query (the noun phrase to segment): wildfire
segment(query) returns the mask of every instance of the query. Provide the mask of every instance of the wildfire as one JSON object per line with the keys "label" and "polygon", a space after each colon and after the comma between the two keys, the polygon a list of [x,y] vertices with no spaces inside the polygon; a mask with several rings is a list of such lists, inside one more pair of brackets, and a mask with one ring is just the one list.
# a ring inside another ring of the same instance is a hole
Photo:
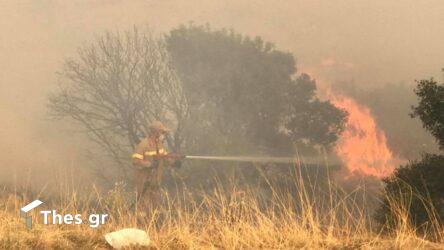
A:
{"label": "wildfire", "polygon": [[351,174],[356,175],[374,176],[380,178],[388,176],[395,169],[394,164],[394,158],[392,152],[388,147],[386,137],[383,131],[379,129],[368,108],[359,104],[351,98],[339,95],[334,95],[330,93],[330,99],[335,106],[348,111],[348,120],[346,124],[344,132],[342,133],[335,149],[336,153],[344,163]]}

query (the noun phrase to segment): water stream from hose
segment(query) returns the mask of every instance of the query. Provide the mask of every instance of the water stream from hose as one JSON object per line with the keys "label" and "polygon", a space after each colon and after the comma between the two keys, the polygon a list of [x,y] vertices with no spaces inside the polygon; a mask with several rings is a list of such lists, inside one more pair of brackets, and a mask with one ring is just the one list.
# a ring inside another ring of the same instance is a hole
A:
{"label": "water stream from hose", "polygon": [[227,161],[248,162],[260,162],[265,163],[269,162],[278,163],[296,163],[297,159],[296,158],[286,157],[262,157],[240,156],[189,156],[189,155],[184,158],[189,159],[209,160],[220,161]]}

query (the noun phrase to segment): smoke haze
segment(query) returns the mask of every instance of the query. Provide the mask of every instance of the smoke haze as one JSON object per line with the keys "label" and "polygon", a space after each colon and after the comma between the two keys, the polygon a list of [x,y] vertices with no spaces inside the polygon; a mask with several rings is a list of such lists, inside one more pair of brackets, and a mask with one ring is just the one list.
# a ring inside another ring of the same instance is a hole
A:
{"label": "smoke haze", "polygon": [[413,80],[434,76],[441,80],[440,68],[444,65],[444,52],[442,48],[444,20],[444,5],[442,1],[282,1],[269,2],[247,1],[167,1],[75,1],[71,2],[39,1],[1,1],[0,28],[2,32],[0,39],[0,114],[3,119],[0,125],[0,170],[8,175],[19,168],[40,166],[53,162],[63,162],[67,155],[73,157],[82,149],[73,145],[72,137],[64,135],[57,126],[47,120],[46,102],[49,91],[56,86],[57,79],[55,73],[60,68],[64,58],[75,55],[76,48],[106,30],[128,29],[135,25],[148,26],[158,32],[166,32],[173,27],[192,21],[199,24],[208,23],[215,28],[232,28],[243,34],[262,37],[267,41],[274,42],[278,48],[292,52],[296,57],[300,71],[307,70],[330,82],[350,81],[361,87],[370,88],[390,83],[412,84]]}

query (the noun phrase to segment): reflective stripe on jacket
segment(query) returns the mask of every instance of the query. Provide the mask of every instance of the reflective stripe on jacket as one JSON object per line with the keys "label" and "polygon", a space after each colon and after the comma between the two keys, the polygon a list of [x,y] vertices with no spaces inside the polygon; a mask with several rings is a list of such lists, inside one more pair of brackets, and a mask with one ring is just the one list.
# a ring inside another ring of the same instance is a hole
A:
{"label": "reflective stripe on jacket", "polygon": [[156,145],[156,141],[154,139],[148,138],[144,138],[137,146],[135,151],[133,155],[132,156],[133,159],[137,159],[142,160],[146,159],[145,157],[155,156],[158,152],[159,155],[164,155],[168,154],[164,147],[163,143],[159,143],[159,145]]}

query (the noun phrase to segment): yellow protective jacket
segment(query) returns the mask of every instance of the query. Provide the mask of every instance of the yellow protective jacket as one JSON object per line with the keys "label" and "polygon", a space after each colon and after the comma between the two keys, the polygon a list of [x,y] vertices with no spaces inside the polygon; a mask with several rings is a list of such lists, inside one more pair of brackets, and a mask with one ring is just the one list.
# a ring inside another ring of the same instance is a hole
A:
{"label": "yellow protective jacket", "polygon": [[137,165],[138,161],[140,160],[151,161],[151,157],[157,155],[155,154],[164,155],[168,154],[162,142],[157,143],[155,140],[148,137],[149,138],[144,138],[137,146],[133,155],[132,156],[133,160],[133,164]]}
{"label": "yellow protective jacket", "polygon": [[[165,164],[169,164],[169,162],[164,159],[157,160],[157,164],[153,165],[153,158],[156,154],[163,155],[167,154],[163,142],[157,142],[152,138],[149,137],[142,140],[137,146],[133,155],[132,154],[134,169],[134,180],[135,184],[136,192],[140,197],[139,198],[145,194],[149,194],[153,195],[157,193],[159,189],[160,184],[163,173],[163,169]],[[146,165],[140,165],[141,161],[146,161],[150,164]]]}

